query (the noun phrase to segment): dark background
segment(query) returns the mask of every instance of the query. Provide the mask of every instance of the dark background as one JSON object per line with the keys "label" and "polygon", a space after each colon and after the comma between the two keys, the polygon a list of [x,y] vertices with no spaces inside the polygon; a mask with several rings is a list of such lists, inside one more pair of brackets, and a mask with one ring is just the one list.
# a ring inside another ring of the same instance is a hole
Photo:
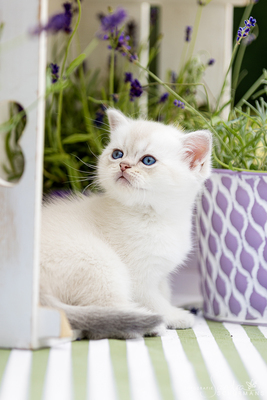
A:
{"label": "dark background", "polygon": [[[255,4],[252,10],[251,15],[256,18],[259,31],[259,34],[256,40],[254,40],[251,44],[247,46],[245,54],[240,71],[245,70],[248,72],[237,88],[235,100],[236,104],[240,99],[252,85],[260,76],[262,73],[262,71],[265,67],[267,70],[267,0],[259,0],[258,4]],[[233,40],[235,40],[237,31],[240,26],[244,26],[244,20],[240,25],[241,19],[245,8],[234,8],[234,36]],[[265,98],[266,101],[266,95]]]}

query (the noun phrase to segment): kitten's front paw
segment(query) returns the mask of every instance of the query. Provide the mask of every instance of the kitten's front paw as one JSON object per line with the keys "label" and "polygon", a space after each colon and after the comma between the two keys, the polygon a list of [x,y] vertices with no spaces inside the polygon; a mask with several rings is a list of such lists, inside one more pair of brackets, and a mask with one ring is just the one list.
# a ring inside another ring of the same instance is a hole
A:
{"label": "kitten's front paw", "polygon": [[190,328],[193,326],[194,322],[194,317],[189,311],[178,308],[173,307],[173,312],[165,317],[165,322],[167,326],[167,328],[172,329],[181,329]]}
{"label": "kitten's front paw", "polygon": [[158,336],[162,336],[166,333],[166,329],[165,324],[161,324],[159,325],[152,331],[146,333],[145,336],[150,337]]}

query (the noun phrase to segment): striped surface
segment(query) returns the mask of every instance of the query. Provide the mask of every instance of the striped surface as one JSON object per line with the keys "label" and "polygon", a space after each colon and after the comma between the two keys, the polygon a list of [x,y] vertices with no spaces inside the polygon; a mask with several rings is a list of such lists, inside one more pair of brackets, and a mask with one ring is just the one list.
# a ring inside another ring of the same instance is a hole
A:
{"label": "striped surface", "polygon": [[243,326],[236,324],[207,321],[198,316],[193,329],[174,331],[168,330],[164,336],[160,337],[122,341],[116,340],[84,341],[63,344],[53,348],[35,351],[9,350],[0,350],[0,400],[189,400],[213,399],[218,400],[267,399],[267,327]]}

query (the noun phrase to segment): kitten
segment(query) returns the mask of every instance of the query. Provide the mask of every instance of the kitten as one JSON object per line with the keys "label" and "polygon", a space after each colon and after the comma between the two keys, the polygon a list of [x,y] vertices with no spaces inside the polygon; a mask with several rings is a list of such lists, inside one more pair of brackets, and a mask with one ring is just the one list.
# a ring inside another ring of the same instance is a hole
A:
{"label": "kitten", "polygon": [[171,295],[168,280],[170,273],[185,261],[191,247],[191,221],[195,198],[203,182],[210,175],[212,138],[208,130],[185,134],[173,126],[169,126],[156,122],[129,119],[117,110],[109,109],[107,113],[110,126],[110,142],[100,156],[98,166],[98,181],[104,192],[87,196],[78,195],[46,204],[43,209],[40,294],[41,304],[58,308],[65,312],[73,329],[82,330],[85,336],[92,339],[109,338],[134,338],[149,334],[160,334],[163,326],[174,329],[192,327],[194,317],[187,311],[172,306],[170,302]]}

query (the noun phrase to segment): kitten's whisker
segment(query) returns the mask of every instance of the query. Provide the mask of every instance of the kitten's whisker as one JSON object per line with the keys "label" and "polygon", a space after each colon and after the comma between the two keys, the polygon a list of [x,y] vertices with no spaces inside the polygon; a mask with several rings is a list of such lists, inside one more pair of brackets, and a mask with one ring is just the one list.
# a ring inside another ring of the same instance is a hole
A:
{"label": "kitten's whisker", "polygon": [[[105,125],[109,130],[109,124],[105,123],[106,122],[101,122],[101,126],[98,126],[95,128],[100,129],[101,129],[102,125]],[[87,119],[93,122],[96,120],[92,118],[89,118]]]}
{"label": "kitten's whisker", "polygon": [[89,184],[83,189],[82,194],[84,194],[84,193],[87,189],[88,187],[92,186],[94,182],[92,182]]}
{"label": "kitten's whisker", "polygon": [[[87,142],[88,149],[91,153],[96,159],[97,160],[99,160],[99,156],[95,155],[90,147],[88,143]],[[83,162],[82,159],[81,161]]]}
{"label": "kitten's whisker", "polygon": [[68,175],[69,178],[74,178],[75,180],[75,177],[77,181],[87,181],[95,179],[95,176],[87,177],[80,177]]}
{"label": "kitten's whisker", "polygon": [[[98,167],[92,164],[89,164],[83,161],[81,158],[74,154],[69,154],[75,157],[85,165],[89,168],[93,168],[91,169],[95,168],[95,169]],[[86,173],[91,173],[89,172],[83,171]],[[76,170],[79,171],[80,173],[80,170]],[[74,167],[73,169],[75,169]],[[81,172],[83,172],[82,170]]]}
{"label": "kitten's whisker", "polygon": [[78,172],[87,174],[91,174],[93,172],[87,171],[83,171],[75,168],[68,164],[64,162],[65,165],[74,170]]}

